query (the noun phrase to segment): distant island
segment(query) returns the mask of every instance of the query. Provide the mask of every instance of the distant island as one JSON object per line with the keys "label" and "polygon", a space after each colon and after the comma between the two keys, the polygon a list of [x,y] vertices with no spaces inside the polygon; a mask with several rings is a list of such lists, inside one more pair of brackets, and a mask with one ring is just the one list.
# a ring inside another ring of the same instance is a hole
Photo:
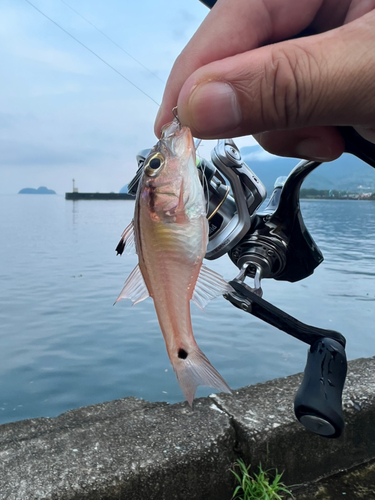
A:
{"label": "distant island", "polygon": [[20,190],[18,194],[55,194],[57,193],[53,190],[47,189],[46,187],[42,186],[37,189],[31,188],[25,188]]}

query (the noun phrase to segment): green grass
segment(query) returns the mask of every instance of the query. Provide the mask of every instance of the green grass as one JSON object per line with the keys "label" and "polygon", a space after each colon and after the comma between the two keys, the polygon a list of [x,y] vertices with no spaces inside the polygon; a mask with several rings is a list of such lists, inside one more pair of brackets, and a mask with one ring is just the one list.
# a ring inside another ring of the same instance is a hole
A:
{"label": "green grass", "polygon": [[[270,470],[264,472],[260,464],[258,473],[253,473],[251,477],[249,471],[251,466],[246,467],[245,463],[241,460],[238,460],[232,471],[236,479],[236,484],[237,484],[232,497],[233,500],[282,500],[286,497],[280,495],[286,494],[293,498],[294,498],[292,494],[281,481],[282,474],[278,474],[277,470],[273,470],[273,479],[270,478]],[[236,468],[238,468],[239,472],[236,472]]]}

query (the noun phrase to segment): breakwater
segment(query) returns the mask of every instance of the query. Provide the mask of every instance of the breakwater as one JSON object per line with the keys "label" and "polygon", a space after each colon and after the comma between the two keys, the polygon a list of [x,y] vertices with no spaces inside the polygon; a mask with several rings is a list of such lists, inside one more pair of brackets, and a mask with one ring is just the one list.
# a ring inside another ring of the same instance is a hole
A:
{"label": "breakwater", "polygon": [[65,192],[65,199],[68,200],[124,200],[134,200],[134,197],[126,193],[91,193],[69,192]]}

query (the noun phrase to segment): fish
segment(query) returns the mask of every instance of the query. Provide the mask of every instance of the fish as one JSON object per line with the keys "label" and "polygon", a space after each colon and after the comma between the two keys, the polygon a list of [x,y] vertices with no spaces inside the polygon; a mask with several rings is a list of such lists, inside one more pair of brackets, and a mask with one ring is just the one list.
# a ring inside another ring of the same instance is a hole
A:
{"label": "fish", "polygon": [[160,138],[143,163],[143,173],[138,186],[133,220],[125,230],[116,249],[117,254],[122,254],[125,248],[135,248],[139,262],[127,279],[123,288],[116,301],[129,298],[135,304],[152,297],[170,361],[184,396],[192,407],[198,385],[205,385],[230,394],[230,388],[197,345],[193,334],[190,309],[190,300],[202,309],[211,299],[233,290],[221,276],[204,265],[203,260],[207,249],[209,229],[206,213],[206,202],[197,167],[194,142],[190,129],[181,125],[176,115],[174,120],[163,127]]}

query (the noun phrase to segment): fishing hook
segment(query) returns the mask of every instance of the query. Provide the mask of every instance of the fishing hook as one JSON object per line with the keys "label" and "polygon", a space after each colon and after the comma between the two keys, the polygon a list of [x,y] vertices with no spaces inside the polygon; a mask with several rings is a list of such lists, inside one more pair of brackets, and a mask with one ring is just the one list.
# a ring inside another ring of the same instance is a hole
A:
{"label": "fishing hook", "polygon": [[172,109],[172,113],[174,117],[177,121],[179,125],[180,127],[181,125],[181,123],[178,116],[178,107],[176,106]]}

